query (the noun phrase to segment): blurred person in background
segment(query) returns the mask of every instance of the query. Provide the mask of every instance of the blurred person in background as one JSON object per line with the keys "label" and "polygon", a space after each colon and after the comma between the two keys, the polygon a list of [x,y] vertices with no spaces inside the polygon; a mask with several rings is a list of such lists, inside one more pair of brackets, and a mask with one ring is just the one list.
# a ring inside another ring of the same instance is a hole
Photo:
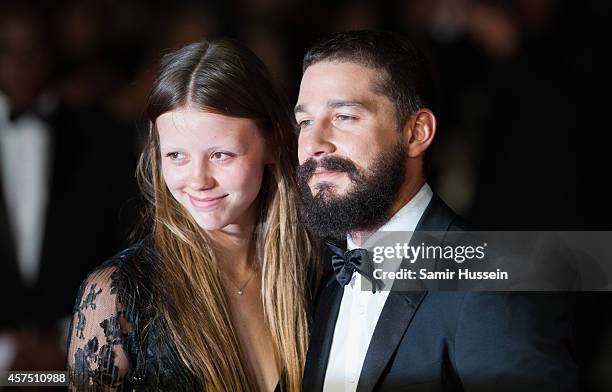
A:
{"label": "blurred person in background", "polygon": [[309,278],[318,249],[298,221],[297,203],[299,199],[295,177],[297,142],[287,106],[277,93],[266,66],[250,51],[236,41],[220,40],[197,42],[165,55],[148,100],[149,137],[140,161],[138,176],[148,203],[146,224],[151,234],[92,271],[84,281],[77,296],[71,328],[68,358],[71,386],[78,390],[181,390],[244,391],[299,390],[309,334],[308,316]]}
{"label": "blurred person in background", "polygon": [[109,256],[118,250],[127,233],[124,229],[126,222],[133,222],[134,215],[125,204],[128,199],[135,196],[135,181],[131,177],[129,167],[136,167],[131,136],[116,129],[106,116],[94,109],[68,106],[56,83],[53,58],[48,40],[44,39],[47,25],[30,7],[4,7],[0,20],[0,296],[3,310],[0,320],[0,369],[43,370],[61,370],[64,366],[64,347],[73,297],[84,274],[93,267],[94,260]]}

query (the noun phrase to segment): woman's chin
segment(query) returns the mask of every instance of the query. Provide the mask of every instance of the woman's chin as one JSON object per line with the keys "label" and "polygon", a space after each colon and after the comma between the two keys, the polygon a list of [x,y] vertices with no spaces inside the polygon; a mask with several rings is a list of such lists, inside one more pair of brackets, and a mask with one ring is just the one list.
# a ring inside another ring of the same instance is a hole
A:
{"label": "woman's chin", "polygon": [[197,223],[200,228],[206,231],[217,231],[223,229],[226,225],[227,227],[227,223],[218,221],[212,221],[208,220],[204,221],[200,220],[196,220]]}

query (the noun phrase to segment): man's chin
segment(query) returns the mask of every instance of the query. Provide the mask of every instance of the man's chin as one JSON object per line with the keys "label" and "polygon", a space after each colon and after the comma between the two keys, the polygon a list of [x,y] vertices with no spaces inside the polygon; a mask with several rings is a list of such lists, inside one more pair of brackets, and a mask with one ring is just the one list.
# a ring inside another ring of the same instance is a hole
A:
{"label": "man's chin", "polygon": [[347,193],[347,184],[339,184],[332,182],[326,181],[324,182],[319,182],[309,185],[310,190],[314,197],[316,197],[320,195],[324,196],[335,197],[344,197]]}
{"label": "man's chin", "polygon": [[317,188],[312,191],[315,198],[326,200],[324,201],[336,200],[340,199],[345,196],[346,192],[339,191],[337,187],[328,187],[321,189]]}

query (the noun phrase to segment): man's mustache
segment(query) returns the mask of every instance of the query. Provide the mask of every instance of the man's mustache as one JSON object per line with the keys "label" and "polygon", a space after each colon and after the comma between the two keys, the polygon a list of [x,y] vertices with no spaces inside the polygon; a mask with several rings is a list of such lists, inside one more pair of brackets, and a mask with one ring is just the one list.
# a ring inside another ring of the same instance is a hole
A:
{"label": "man's mustache", "polygon": [[304,184],[308,183],[312,177],[316,169],[321,168],[330,171],[342,172],[346,173],[351,180],[355,181],[360,177],[358,168],[351,160],[333,156],[329,156],[319,159],[310,158],[303,163],[303,164],[299,166],[297,171],[298,181]]}

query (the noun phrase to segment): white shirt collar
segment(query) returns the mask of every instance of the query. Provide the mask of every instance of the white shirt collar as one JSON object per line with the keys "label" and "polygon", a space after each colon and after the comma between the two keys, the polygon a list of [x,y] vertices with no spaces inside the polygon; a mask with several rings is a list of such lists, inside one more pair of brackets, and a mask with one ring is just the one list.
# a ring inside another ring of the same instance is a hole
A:
{"label": "white shirt collar", "polygon": [[[415,195],[397,212],[382,226],[376,232],[389,231],[405,231],[407,232],[414,231],[419,221],[434,195],[429,185],[426,182]],[[347,249],[349,250],[359,248],[352,240],[349,234],[347,236]]]}

